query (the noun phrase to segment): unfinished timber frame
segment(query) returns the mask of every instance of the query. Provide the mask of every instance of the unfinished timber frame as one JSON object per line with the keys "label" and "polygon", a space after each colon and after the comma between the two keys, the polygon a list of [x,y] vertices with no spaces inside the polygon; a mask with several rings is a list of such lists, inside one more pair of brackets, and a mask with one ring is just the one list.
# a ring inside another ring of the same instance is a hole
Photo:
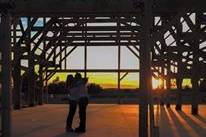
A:
{"label": "unfinished timber frame", "polygon": [[[151,91],[151,83],[152,77],[164,79],[164,84],[168,91],[171,87],[171,81],[175,79],[178,91],[178,97],[176,107],[177,110],[181,110],[182,98],[181,99],[182,83],[184,79],[191,79],[192,87],[193,91],[192,114],[198,114],[198,89],[200,80],[205,80],[206,74],[206,10],[205,8],[206,2],[203,0],[142,0],[46,0],[0,0],[0,10],[1,14],[0,31],[0,50],[1,54],[0,59],[1,69],[2,101],[2,133],[4,137],[9,137],[11,132],[11,120],[10,116],[11,112],[11,77],[14,82],[13,103],[15,109],[21,109],[21,94],[22,86],[21,71],[27,72],[28,76],[28,98],[27,102],[29,106],[34,106],[36,102],[43,105],[43,86],[56,72],[83,72],[86,76],[88,72],[116,72],[118,75],[118,88],[120,88],[120,82],[128,73],[135,72],[140,73],[140,85],[141,95],[140,100],[139,137],[148,137],[148,104],[152,104]],[[116,46],[118,51],[118,67],[115,69],[88,69],[87,64],[87,48],[90,46]],[[130,51],[139,59],[140,64],[140,68],[134,69],[121,69],[121,53],[122,47],[126,47]],[[71,53],[79,47],[84,47],[84,69],[70,69],[66,62]],[[35,86],[35,80],[38,80],[41,88],[36,93]],[[23,66],[20,62],[24,60],[28,61],[28,66]],[[37,65],[39,69],[38,76],[35,75],[34,70]]]}

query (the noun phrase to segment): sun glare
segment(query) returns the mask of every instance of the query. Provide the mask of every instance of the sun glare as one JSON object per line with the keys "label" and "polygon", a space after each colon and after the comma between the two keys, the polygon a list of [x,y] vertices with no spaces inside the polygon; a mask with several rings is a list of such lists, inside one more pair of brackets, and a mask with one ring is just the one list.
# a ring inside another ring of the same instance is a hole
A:
{"label": "sun glare", "polygon": [[161,78],[157,79],[156,78],[152,78],[152,88],[155,89],[160,88],[162,86],[163,82],[163,80]]}

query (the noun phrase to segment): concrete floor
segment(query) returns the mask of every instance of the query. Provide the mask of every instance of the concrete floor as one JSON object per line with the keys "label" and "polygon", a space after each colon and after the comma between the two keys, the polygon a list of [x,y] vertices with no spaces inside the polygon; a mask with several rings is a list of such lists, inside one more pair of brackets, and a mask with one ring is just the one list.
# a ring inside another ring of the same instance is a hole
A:
{"label": "concrete floor", "polygon": [[183,107],[183,111],[181,112],[177,112],[174,107],[173,105],[172,109],[161,108],[160,111],[160,137],[206,137],[206,105],[201,105],[199,108],[200,113],[198,114],[200,115],[196,116],[191,115],[191,106],[188,105]]}
{"label": "concrete floor", "polygon": [[[14,111],[12,115],[13,125],[12,124],[13,129],[12,134],[13,137],[138,137],[138,105],[95,105],[93,104],[88,106],[87,125],[87,132],[84,134],[70,134],[65,132],[65,121],[68,111],[68,105],[45,105],[32,108],[26,108],[19,111]],[[206,106],[201,105],[200,108],[200,116],[194,116],[190,115],[190,106],[183,106],[183,112],[179,113],[175,111],[173,106],[170,110],[163,107],[159,108],[159,113],[160,137],[206,137]],[[78,123],[78,115],[76,115],[74,122],[74,127],[76,127]]]}

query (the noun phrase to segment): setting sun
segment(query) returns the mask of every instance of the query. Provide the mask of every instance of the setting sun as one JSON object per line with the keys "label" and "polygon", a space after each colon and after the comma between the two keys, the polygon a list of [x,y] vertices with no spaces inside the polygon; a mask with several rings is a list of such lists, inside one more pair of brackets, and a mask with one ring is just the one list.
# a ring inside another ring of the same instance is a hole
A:
{"label": "setting sun", "polygon": [[161,78],[157,79],[156,78],[152,78],[152,88],[155,89],[160,88],[162,86],[163,82],[163,80]]}

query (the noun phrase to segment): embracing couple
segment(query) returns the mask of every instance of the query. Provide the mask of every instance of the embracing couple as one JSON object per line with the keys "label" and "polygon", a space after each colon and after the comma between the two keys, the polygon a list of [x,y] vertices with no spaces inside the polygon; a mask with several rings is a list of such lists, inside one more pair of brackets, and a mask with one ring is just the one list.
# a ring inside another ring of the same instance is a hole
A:
{"label": "embracing couple", "polygon": [[[81,74],[77,72],[73,78],[73,75],[69,75],[67,76],[66,85],[66,89],[68,93],[69,97],[69,112],[67,117],[66,126],[66,131],[69,132],[83,133],[86,132],[86,110],[88,103],[88,97],[87,86],[88,78],[82,78]],[[78,127],[74,129],[73,130],[72,125],[73,119],[78,105],[79,109],[79,116],[80,122]]]}

